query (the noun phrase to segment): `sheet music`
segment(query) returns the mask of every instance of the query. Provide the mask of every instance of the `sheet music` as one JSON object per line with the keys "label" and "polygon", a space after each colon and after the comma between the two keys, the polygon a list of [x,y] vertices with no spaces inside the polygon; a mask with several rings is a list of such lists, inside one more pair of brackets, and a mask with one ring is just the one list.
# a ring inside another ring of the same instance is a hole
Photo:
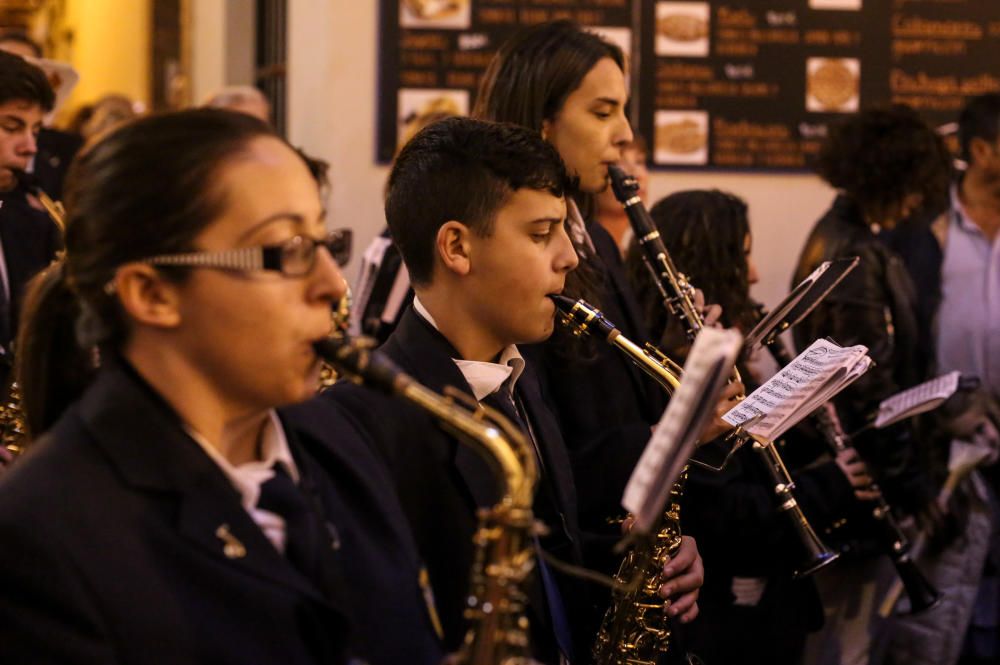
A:
{"label": "sheet music", "polygon": [[758,421],[747,426],[747,431],[771,440],[778,437],[867,371],[872,363],[864,346],[841,347],[831,340],[821,339],[816,341],[788,365],[722,417],[725,421],[735,426],[742,426],[758,416]]}
{"label": "sheet music", "polygon": [[957,391],[961,375],[960,371],[953,371],[899,393],[888,398],[880,403],[875,423],[875,428],[882,428],[904,419],[936,408],[953,395]]}
{"label": "sheet music", "polygon": [[689,458],[699,435],[713,414],[719,393],[730,374],[742,342],[742,336],[735,330],[703,328],[697,336],[688,357],[680,386],[672,397],[628,482],[621,504],[636,517],[635,528],[647,532],[661,515],[673,484]]}

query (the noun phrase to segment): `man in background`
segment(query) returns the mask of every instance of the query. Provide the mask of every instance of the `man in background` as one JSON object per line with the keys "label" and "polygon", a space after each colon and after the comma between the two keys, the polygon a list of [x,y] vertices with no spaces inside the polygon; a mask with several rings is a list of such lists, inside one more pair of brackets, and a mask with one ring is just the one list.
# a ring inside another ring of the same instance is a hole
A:
{"label": "man in background", "polygon": [[21,301],[26,283],[50,262],[61,244],[59,229],[46,213],[32,206],[14,173],[26,170],[39,151],[37,139],[45,115],[53,108],[54,94],[43,71],[16,55],[0,51],[0,203],[0,308],[0,345],[3,351],[0,378],[6,386],[11,360],[11,342],[16,332]]}

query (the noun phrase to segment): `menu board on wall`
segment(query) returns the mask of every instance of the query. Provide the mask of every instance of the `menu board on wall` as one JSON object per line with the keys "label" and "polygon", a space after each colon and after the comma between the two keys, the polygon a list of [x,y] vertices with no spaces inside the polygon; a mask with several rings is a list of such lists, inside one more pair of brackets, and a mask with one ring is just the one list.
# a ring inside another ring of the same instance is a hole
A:
{"label": "menu board on wall", "polygon": [[638,7],[639,0],[382,0],[381,7],[378,156],[380,162],[390,161],[398,147],[431,116],[470,112],[479,80],[499,46],[521,27],[553,20],[568,19],[589,27],[630,53],[632,44],[633,7]]}
{"label": "menu board on wall", "polygon": [[1000,3],[989,0],[761,0],[738,2],[687,0],[382,0],[382,43],[380,93],[379,160],[390,161],[399,140],[429,112],[469,112],[480,76],[500,43],[520,26],[565,17],[596,29],[630,53],[634,71],[632,115],[636,129],[649,140],[652,165],[664,168],[702,169],[807,170],[832,122],[862,108],[893,103],[910,104],[936,126],[953,121],[967,98],[987,92],[1000,92]]}

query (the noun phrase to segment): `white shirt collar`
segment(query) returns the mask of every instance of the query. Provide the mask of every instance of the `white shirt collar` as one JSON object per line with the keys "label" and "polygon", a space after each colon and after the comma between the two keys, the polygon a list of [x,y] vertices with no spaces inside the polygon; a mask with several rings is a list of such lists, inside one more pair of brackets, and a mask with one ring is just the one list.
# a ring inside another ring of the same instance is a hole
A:
{"label": "white shirt collar", "polygon": [[[498,391],[504,384],[512,395],[514,387],[524,368],[525,362],[515,345],[509,345],[501,353],[497,362],[473,361],[455,358],[454,362],[468,383],[476,400],[480,401],[489,395]],[[415,296],[413,302],[414,310],[438,331],[438,326],[419,298]]]}
{"label": "white shirt collar", "polygon": [[277,413],[271,409],[260,434],[260,459],[234,466],[223,456],[200,434],[189,427],[185,426],[187,432],[219,467],[240,494],[243,507],[249,511],[255,508],[259,499],[261,485],[274,476],[273,466],[277,463],[282,464],[294,482],[298,483],[299,477],[297,467],[291,454],[287,439]]}

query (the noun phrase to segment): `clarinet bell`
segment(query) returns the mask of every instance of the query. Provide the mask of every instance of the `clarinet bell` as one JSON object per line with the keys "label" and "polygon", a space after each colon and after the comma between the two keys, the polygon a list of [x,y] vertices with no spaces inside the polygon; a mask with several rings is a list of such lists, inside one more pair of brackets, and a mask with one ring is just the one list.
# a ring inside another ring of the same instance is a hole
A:
{"label": "clarinet bell", "polygon": [[933,586],[910,558],[906,557],[900,560],[894,561],[895,567],[909,601],[909,610],[904,614],[911,615],[917,615],[933,608],[939,604],[942,598],[941,593]]}

